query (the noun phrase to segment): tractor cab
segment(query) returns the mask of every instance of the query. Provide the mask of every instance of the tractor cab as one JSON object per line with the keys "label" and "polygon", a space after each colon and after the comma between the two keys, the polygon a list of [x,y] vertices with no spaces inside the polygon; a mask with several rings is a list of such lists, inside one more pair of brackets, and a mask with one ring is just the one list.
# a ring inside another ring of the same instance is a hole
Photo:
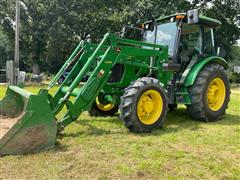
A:
{"label": "tractor cab", "polygon": [[[128,27],[130,26],[124,26],[122,36],[124,38],[160,45],[168,46],[168,53],[169,61],[175,64],[179,64],[179,72],[184,71],[190,63],[192,61],[193,61],[192,65],[196,63],[197,60],[211,56],[215,56],[219,54],[219,49],[216,49],[214,41],[214,29],[216,29],[221,25],[220,21],[207,17],[199,15],[198,10],[191,10],[186,13],[180,13],[171,15],[161,18],[151,20],[139,25]],[[145,48],[150,48],[148,47],[142,47]]]}
{"label": "tractor cab", "polygon": [[194,56],[199,56],[204,57],[216,55],[215,45],[214,40],[214,35],[213,31],[221,25],[221,22],[217,20],[203,16],[199,16],[197,10],[192,10],[187,13],[183,13],[175,14],[162,18],[160,18],[144,23],[144,27],[143,40],[145,42],[168,46],[168,55],[170,59],[177,63],[183,64],[192,60]]}

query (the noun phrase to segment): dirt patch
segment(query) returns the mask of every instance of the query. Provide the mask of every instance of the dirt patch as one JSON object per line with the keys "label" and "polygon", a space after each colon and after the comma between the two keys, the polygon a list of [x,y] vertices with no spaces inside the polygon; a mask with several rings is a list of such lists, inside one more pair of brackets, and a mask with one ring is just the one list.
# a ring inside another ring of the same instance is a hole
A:
{"label": "dirt patch", "polygon": [[44,148],[48,144],[47,127],[44,125],[40,125],[26,129],[24,129],[24,131],[18,133],[7,146],[8,148],[12,149],[16,149],[22,154],[36,152]]}
{"label": "dirt patch", "polygon": [[20,118],[22,116],[14,117],[16,118],[11,118],[7,116],[0,115],[0,139],[7,133]]}

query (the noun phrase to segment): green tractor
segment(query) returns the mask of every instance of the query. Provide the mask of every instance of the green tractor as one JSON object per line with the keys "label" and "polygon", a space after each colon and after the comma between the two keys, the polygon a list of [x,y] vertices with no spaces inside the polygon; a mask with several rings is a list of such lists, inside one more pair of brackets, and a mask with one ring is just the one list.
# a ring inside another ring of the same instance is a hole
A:
{"label": "green tractor", "polygon": [[[192,118],[207,122],[218,120],[223,116],[228,105],[230,93],[229,83],[225,70],[228,66],[226,61],[219,56],[219,51],[214,42],[214,30],[221,25],[221,21],[199,15],[197,10],[192,10],[187,13],[180,13],[146,22],[136,27],[124,27],[121,36],[107,33],[99,44],[93,44],[82,40],[49,85],[48,89],[43,89],[36,95],[15,86],[9,86],[5,97],[0,102],[1,124],[9,124],[8,129],[1,134],[0,145],[0,155],[32,153],[48,149],[54,146],[57,134],[70,124],[78,119],[81,112],[88,111],[93,116],[114,116],[120,109],[120,118],[128,129],[133,132],[151,132],[154,128],[162,126],[168,110],[176,108],[179,103],[187,106],[187,110]],[[48,93],[66,71],[69,71],[64,79],[53,96]],[[65,115],[57,120],[58,115],[65,106]]]}

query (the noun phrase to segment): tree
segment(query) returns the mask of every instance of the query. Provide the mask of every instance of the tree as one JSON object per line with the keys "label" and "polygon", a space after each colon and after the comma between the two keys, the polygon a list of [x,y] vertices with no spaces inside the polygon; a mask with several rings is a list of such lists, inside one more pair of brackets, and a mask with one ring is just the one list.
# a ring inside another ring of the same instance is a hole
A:
{"label": "tree", "polygon": [[13,60],[14,58],[14,41],[11,41],[11,39],[14,39],[14,30],[12,17],[9,14],[10,11],[14,9],[10,2],[5,0],[1,1],[0,2],[0,64],[1,68],[4,68],[7,60]]}
{"label": "tree", "polygon": [[205,10],[205,14],[210,17],[215,18],[221,21],[222,22],[222,26],[216,31],[216,43],[217,45],[222,44],[225,49],[227,53],[225,58],[231,60],[232,57],[231,52],[232,47],[240,37],[240,29],[238,25],[238,19],[237,19],[240,14],[240,1],[238,0],[216,0],[212,2],[212,7],[208,9]]}
{"label": "tree", "polygon": [[5,34],[4,33],[2,27],[0,27],[0,58],[1,56],[0,61],[0,67],[3,68],[5,67],[7,59],[8,60],[13,59],[13,53],[14,55],[12,48],[11,50],[11,45],[7,35]]}
{"label": "tree", "polygon": [[[221,20],[223,24],[221,28],[217,31],[217,42],[221,41],[228,53],[226,58],[231,59],[231,47],[239,37],[239,28],[236,24],[240,6],[238,0],[214,0],[209,3],[205,0],[194,0],[190,1],[182,0],[174,1],[176,0],[119,0],[74,0],[70,1],[56,0],[21,0],[21,7],[20,44],[20,68],[26,70],[32,70],[34,74],[44,70],[54,74],[61,66],[79,41],[85,39],[89,40],[95,43],[100,41],[105,33],[110,31],[116,33],[120,31],[123,25],[141,22],[178,12],[186,12],[190,9],[201,6],[201,12],[205,15]],[[0,23],[2,27],[2,38],[8,39],[8,50],[2,48],[3,56],[13,52],[14,48],[14,27],[15,5],[15,0],[2,0],[0,3]],[[2,62],[11,57],[4,58]]]}

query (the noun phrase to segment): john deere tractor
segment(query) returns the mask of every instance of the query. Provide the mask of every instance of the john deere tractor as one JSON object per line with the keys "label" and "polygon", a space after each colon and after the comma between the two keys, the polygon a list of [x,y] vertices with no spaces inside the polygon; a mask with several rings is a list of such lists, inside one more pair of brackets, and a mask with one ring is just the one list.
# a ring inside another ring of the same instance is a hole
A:
{"label": "john deere tractor", "polygon": [[[151,132],[154,128],[163,126],[164,120],[169,109],[175,109],[179,103],[187,106],[187,110],[192,118],[207,122],[218,120],[223,116],[228,105],[230,92],[228,80],[225,70],[228,66],[226,61],[219,56],[219,51],[214,42],[214,32],[222,23],[217,20],[199,15],[197,10],[192,10],[187,13],[179,13],[149,21],[136,26],[124,27],[121,36],[107,33],[99,44],[93,44],[82,40],[46,89],[41,89],[37,95],[15,86],[9,86],[5,96],[0,103],[1,123],[11,124],[9,130],[1,134],[0,151],[1,155],[30,153],[48,149],[54,146],[57,134],[70,124],[78,119],[82,111],[89,111],[90,115],[97,116],[114,116],[120,109],[120,118],[126,127],[133,132]],[[49,91],[66,72],[68,72],[64,80],[58,87],[54,95],[50,95]],[[60,118],[59,114],[66,106],[65,115]]]}

